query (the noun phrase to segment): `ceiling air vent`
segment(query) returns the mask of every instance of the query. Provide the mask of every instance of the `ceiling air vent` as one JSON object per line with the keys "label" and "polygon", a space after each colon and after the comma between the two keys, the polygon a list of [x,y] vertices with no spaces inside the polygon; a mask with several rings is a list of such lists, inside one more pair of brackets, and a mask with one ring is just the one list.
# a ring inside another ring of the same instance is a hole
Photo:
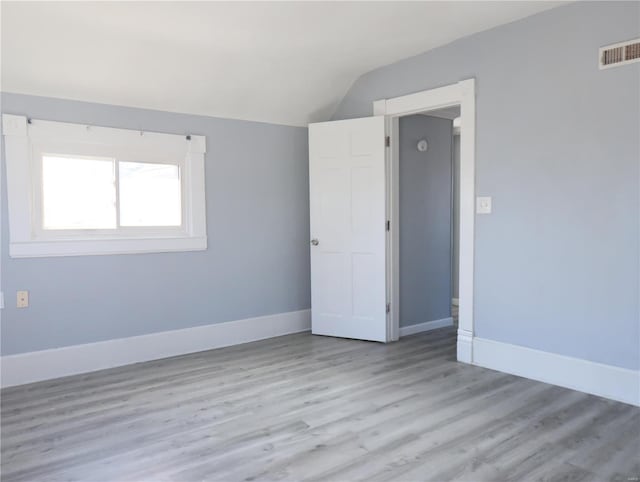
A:
{"label": "ceiling air vent", "polygon": [[600,48],[599,51],[599,67],[602,69],[624,65],[631,63],[640,61],[640,39],[637,39],[629,41],[615,44]]}

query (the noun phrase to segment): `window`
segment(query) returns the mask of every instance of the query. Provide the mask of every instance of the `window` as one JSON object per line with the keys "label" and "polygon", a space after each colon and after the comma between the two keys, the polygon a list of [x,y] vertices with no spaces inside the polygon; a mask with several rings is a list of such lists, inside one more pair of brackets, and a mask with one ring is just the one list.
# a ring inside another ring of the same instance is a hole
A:
{"label": "window", "polygon": [[116,229],[115,202],[116,204],[113,159],[96,159],[48,154],[42,156],[42,197],[43,217],[42,228],[46,230],[67,229]]}
{"label": "window", "polygon": [[120,202],[119,206],[120,220],[120,226],[182,226],[180,172],[178,165],[134,162],[119,162],[119,184]]}
{"label": "window", "polygon": [[6,150],[10,227],[10,256],[17,257],[175,251],[206,249],[206,234],[204,192],[204,137],[163,134],[35,120],[28,122],[23,116],[3,115],[3,129]]}

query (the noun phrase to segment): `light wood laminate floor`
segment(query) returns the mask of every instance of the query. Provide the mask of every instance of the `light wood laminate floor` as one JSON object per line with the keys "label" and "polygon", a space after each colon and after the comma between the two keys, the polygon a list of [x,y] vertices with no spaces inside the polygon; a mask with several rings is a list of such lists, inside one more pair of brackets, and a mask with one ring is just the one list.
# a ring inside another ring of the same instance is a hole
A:
{"label": "light wood laminate floor", "polygon": [[526,481],[530,480],[633,481],[640,476],[640,408],[509,375],[455,362],[455,330],[447,328],[408,337],[389,345],[301,334],[2,390],[2,481],[80,480],[84,481],[317,480],[405,480]]}

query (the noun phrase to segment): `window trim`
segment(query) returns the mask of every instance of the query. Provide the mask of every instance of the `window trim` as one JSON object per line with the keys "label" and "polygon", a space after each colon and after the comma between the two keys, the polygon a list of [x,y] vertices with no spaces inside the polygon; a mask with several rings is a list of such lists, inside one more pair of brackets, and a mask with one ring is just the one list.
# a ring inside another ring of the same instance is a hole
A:
{"label": "window trim", "polygon": [[[169,134],[39,120],[28,120],[26,116],[2,114],[7,176],[10,239],[9,253],[12,258],[34,257],[121,254],[203,250],[207,249],[204,162],[207,139],[203,136]],[[182,204],[182,227],[126,227],[114,230],[46,230],[35,223],[42,220],[42,207],[36,205],[41,195],[36,185],[41,182],[41,162],[36,153],[71,150],[70,155],[82,154],[76,150],[81,145],[84,155],[106,157],[137,162],[152,162],[178,164],[181,170]]]}

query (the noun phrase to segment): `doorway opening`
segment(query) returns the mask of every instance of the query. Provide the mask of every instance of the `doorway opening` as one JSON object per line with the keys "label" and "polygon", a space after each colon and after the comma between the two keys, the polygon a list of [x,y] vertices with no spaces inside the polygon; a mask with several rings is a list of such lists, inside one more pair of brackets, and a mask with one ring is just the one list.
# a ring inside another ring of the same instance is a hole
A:
{"label": "doorway opening", "polygon": [[400,117],[397,142],[399,151],[399,217],[397,221],[399,229],[399,337],[445,327],[454,326],[457,322],[458,274],[458,249],[457,208],[459,204],[459,156],[456,160],[459,143],[455,136],[454,121],[460,119],[460,106],[444,108]]}
{"label": "doorway opening", "polygon": [[[402,220],[400,214],[400,119],[416,114],[436,114],[447,109],[459,109],[460,124],[459,129],[460,162],[459,167],[459,215],[456,221],[459,236],[458,297],[457,360],[472,363],[474,277],[475,167],[475,79],[469,79],[446,86],[390,99],[377,100],[373,104],[374,115],[385,116],[386,130],[390,138],[390,147],[387,151],[386,168],[386,206],[389,223],[386,246],[388,311],[387,318],[387,341],[397,340],[400,336],[400,321],[401,295],[400,291],[401,245],[400,233]],[[449,226],[454,229],[452,220]]]}

